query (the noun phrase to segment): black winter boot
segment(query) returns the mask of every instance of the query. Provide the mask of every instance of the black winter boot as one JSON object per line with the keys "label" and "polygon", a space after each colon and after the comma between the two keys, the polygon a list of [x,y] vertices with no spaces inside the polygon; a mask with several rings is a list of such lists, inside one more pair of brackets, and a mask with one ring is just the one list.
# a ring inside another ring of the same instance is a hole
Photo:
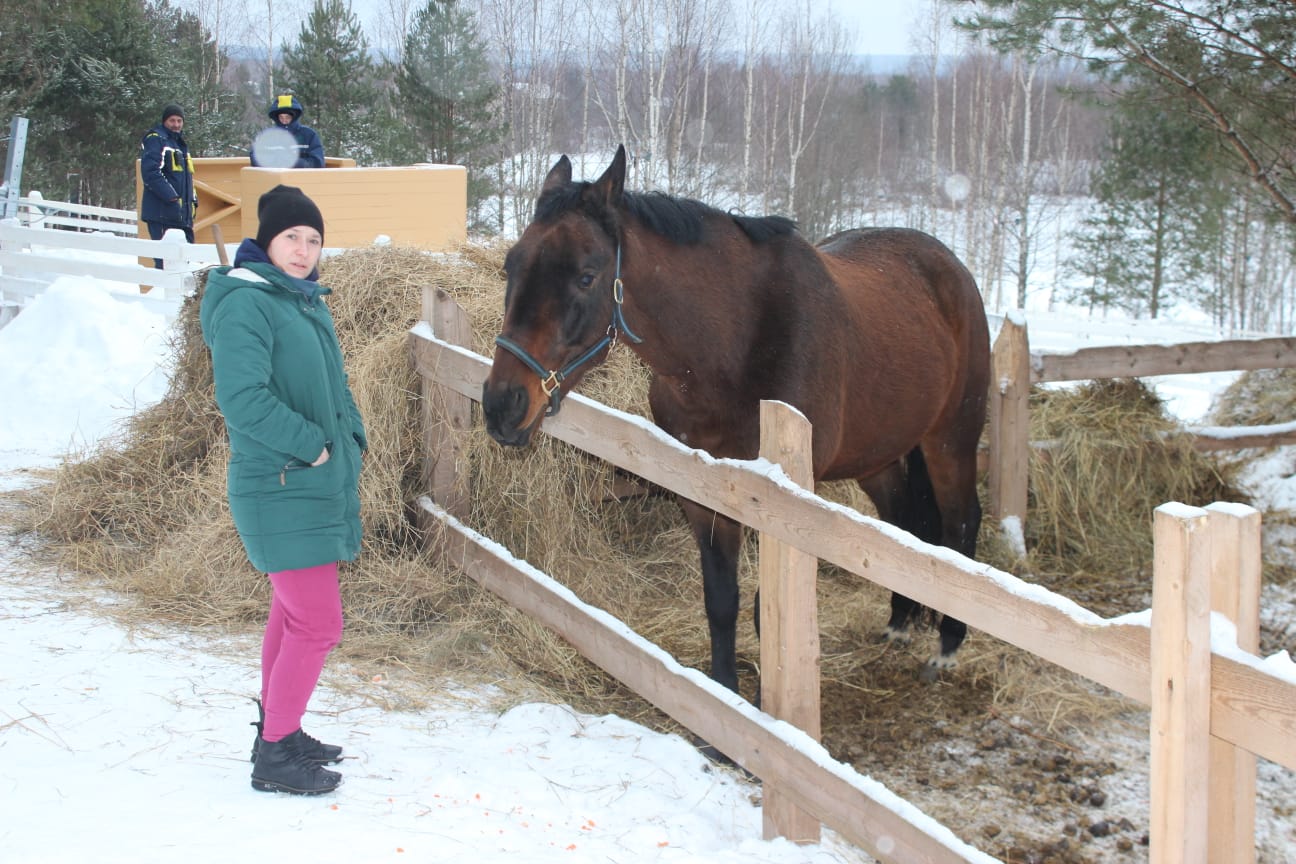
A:
{"label": "black winter boot", "polygon": [[[309,735],[299,730],[302,737],[301,747],[309,759],[322,764],[338,763],[342,761],[342,747],[323,743]],[[250,762],[255,763],[263,732],[265,715],[263,706],[260,700],[253,698],[254,703],[258,706],[259,720],[248,724],[254,726],[257,732],[252,746]]]}
{"label": "black winter boot", "polygon": [[324,794],[335,790],[341,781],[341,774],[324,768],[305,753],[302,744],[303,733],[299,730],[279,741],[273,742],[260,740],[257,749],[257,756],[251,775],[251,786],[258,791],[280,791],[292,794],[307,795]]}

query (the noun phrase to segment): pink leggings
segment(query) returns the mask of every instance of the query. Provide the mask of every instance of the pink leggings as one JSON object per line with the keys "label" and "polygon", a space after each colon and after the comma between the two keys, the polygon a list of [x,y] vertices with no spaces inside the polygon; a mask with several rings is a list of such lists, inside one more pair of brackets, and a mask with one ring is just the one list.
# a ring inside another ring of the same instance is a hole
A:
{"label": "pink leggings", "polygon": [[262,700],[265,716],[262,738],[267,741],[277,741],[301,728],[302,718],[330,651],[340,641],[343,623],[336,562],[314,567],[270,573],[273,595],[262,647]]}

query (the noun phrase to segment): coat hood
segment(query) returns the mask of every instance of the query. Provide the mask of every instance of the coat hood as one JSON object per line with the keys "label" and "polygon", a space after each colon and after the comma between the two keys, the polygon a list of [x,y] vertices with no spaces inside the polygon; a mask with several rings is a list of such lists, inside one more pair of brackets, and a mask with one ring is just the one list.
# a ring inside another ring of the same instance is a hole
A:
{"label": "coat hood", "polygon": [[273,100],[267,112],[267,116],[272,120],[276,120],[276,116],[280,113],[287,111],[293,114],[294,122],[298,121],[305,111],[295,95],[285,94],[277,97]]}

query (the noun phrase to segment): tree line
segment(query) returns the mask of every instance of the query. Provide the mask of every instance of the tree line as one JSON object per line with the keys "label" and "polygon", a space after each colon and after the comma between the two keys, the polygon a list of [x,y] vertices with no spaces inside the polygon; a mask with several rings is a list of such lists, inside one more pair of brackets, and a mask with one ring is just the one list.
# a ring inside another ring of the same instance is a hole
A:
{"label": "tree line", "polygon": [[24,184],[52,196],[70,185],[88,202],[133,208],[136,143],[167,101],[186,106],[186,133],[196,156],[244,156],[274,92],[295,92],[331,154],[372,166],[451,161],[469,168],[471,229],[509,236],[528,220],[533,196],[558,153],[570,153],[586,177],[601,169],[617,143],[628,145],[633,187],[693,197],[737,212],[789,214],[811,240],[863,224],[904,224],[936,234],[970,264],[992,309],[1023,307],[1041,287],[1057,299],[1154,317],[1181,303],[1207,312],[1221,328],[1287,332],[1292,328],[1296,253],[1296,114],[1296,5],[1275,0],[1192,8],[1150,0],[1116,4],[1093,0],[931,0],[906,67],[881,69],[850,53],[848,35],[817,0],[383,0],[378,32],[367,34],[348,0],[315,0],[295,9],[280,0],[52,0],[33,9],[0,9],[0,112],[31,120]]}

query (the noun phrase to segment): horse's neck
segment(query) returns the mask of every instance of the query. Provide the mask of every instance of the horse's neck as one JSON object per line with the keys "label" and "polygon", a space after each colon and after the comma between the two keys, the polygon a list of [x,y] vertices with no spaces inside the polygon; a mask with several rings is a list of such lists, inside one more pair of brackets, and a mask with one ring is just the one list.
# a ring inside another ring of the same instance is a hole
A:
{"label": "horse's neck", "polygon": [[657,375],[670,377],[703,373],[716,374],[738,359],[725,356],[725,351],[739,346],[746,328],[741,325],[741,316],[751,313],[735,297],[743,288],[739,283],[746,274],[734,274],[712,246],[678,247],[656,238],[636,251],[634,263],[623,276],[626,323],[644,341],[633,347],[642,359]]}

